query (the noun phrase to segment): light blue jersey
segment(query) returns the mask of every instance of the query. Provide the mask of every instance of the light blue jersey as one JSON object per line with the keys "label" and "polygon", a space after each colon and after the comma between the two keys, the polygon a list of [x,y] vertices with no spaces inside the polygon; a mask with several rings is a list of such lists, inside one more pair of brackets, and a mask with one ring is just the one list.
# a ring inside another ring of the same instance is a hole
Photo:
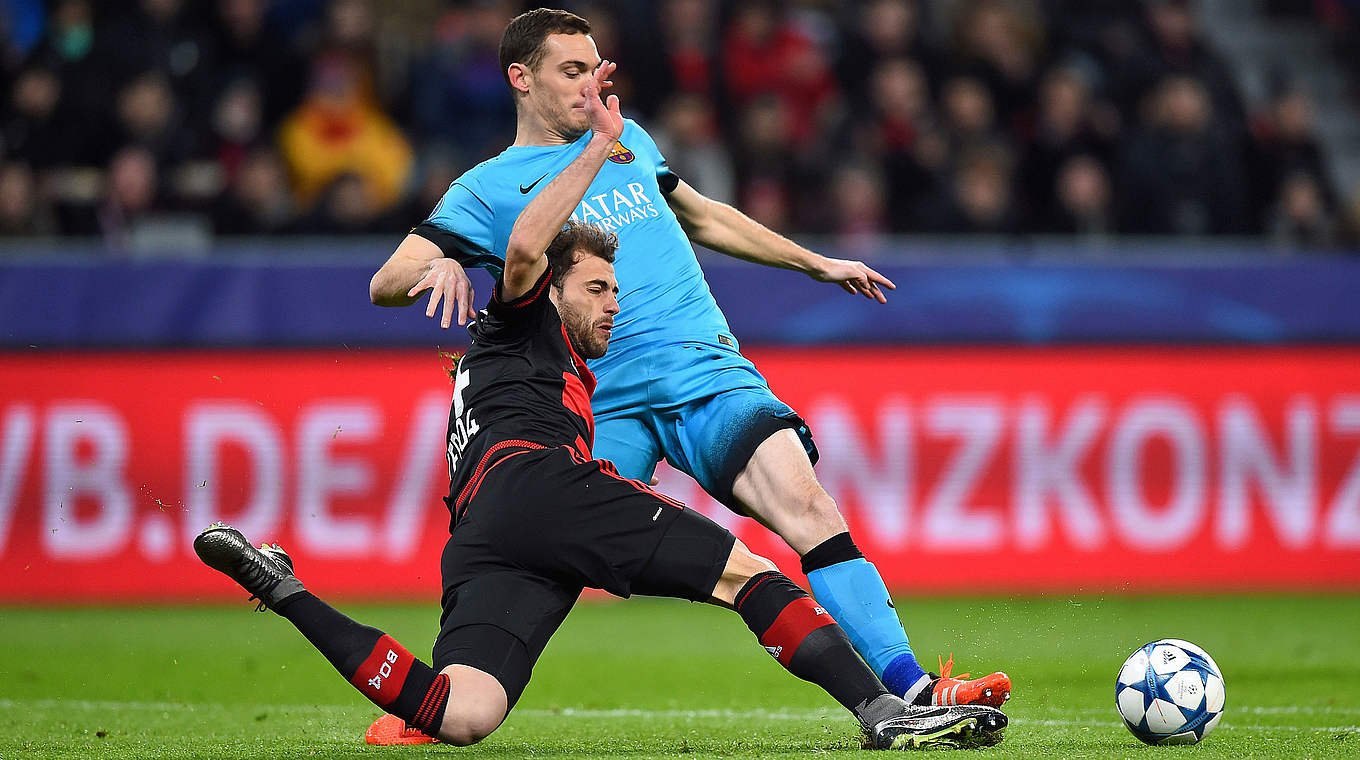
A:
{"label": "light blue jersey", "polygon": [[[598,372],[640,350],[687,340],[715,341],[720,334],[731,336],[727,323],[713,299],[688,239],[662,195],[658,180],[671,173],[651,137],[632,120],[626,120],[622,137],[572,216],[579,222],[595,224],[617,233],[620,243],[615,269],[620,288],[620,307],[607,356],[591,366]],[[590,138],[589,132],[571,144],[556,146],[513,146],[470,170],[454,182],[427,221],[464,239],[467,249],[458,257],[498,275],[513,224],[526,205],[583,151]]]}
{"label": "light blue jersey", "polygon": [[[627,120],[621,137],[572,217],[617,233],[620,242],[615,261],[620,307],[607,354],[589,364],[600,382],[591,401],[597,421],[595,455],[612,460],[626,477],[647,480],[661,457],[692,476],[720,500],[729,501],[731,482],[760,441],[780,427],[797,428],[812,445],[802,421],[770,392],[765,380],[739,352],[737,342],[710,292],[687,236],[664,198],[662,187],[674,189],[676,180],[651,137],[632,120]],[[590,138],[590,132],[570,144],[551,146],[512,146],[454,181],[426,222],[415,229],[465,266],[479,266],[499,277],[513,224],[526,205],[583,151]]]}

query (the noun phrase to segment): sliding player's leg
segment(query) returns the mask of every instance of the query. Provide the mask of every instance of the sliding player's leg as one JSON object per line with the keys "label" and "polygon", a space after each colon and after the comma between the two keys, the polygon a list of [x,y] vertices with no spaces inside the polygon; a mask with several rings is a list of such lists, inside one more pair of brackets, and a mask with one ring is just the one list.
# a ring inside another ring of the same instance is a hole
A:
{"label": "sliding player's leg", "polygon": [[855,716],[867,732],[874,747],[882,749],[935,746],[962,747],[999,743],[1008,719],[999,711],[989,707],[968,706],[948,708],[913,707],[899,697],[891,694],[856,653],[845,633],[829,613],[766,560],[754,555],[731,534],[693,510],[685,509],[673,520],[646,566],[629,582],[633,593],[677,597],[717,604],[737,611],[769,654],[792,674],[821,687]]}
{"label": "sliding player's leg", "polygon": [[868,726],[885,703],[900,708],[902,700],[875,701],[888,694],[879,680],[863,663],[833,619],[804,592],[776,570],[773,564],[750,553],[732,534],[699,513],[685,508],[674,518],[645,567],[631,582],[631,592],[644,595],[676,597],[719,604],[736,610],[771,655],[795,676],[819,685]]}
{"label": "sliding player's leg", "polygon": [[760,442],[732,483],[732,500],[780,535],[802,556],[802,567],[817,599],[841,621],[855,646],[892,692],[918,704],[980,704],[999,706],[1010,697],[1010,678],[1000,671],[972,680],[951,677],[951,673],[930,674],[918,663],[886,587],[876,567],[867,560],[855,544],[835,502],[816,479],[804,445],[792,428],[776,431]]}
{"label": "sliding player's leg", "polygon": [[[463,566],[468,572],[452,587],[446,582],[440,633],[432,649],[435,667],[484,676],[496,687],[495,699],[484,705],[474,705],[471,700],[461,700],[457,706],[451,701],[446,714],[465,709],[486,719],[479,727],[486,732],[472,739],[476,741],[493,731],[520,699],[531,677],[533,666],[581,593],[581,588],[563,585],[524,571],[470,566],[457,557],[460,546],[444,552],[445,579],[450,579],[450,562]],[[444,732],[449,733],[447,717]]]}
{"label": "sliding player's leg", "polygon": [[[512,482],[531,476],[537,467],[522,468],[502,480],[500,470],[510,473],[513,467],[506,465],[485,481],[479,497],[457,521],[441,557],[441,573],[443,584],[440,631],[433,648],[433,663],[444,672],[484,677],[495,692],[479,703],[469,699],[450,703],[445,716],[466,714],[482,717],[472,734],[465,734],[458,743],[477,740],[496,728],[521,697],[529,681],[534,664],[579,597],[582,586],[563,583],[524,568],[523,564],[505,557],[516,549],[496,536],[533,522],[531,515],[559,506],[548,497],[553,485],[540,482],[543,493],[529,502],[505,501],[504,480]],[[404,744],[431,741],[420,729],[390,715],[376,720],[365,737],[369,744]],[[446,716],[444,737],[455,733]]]}
{"label": "sliding player's leg", "polygon": [[[765,561],[736,546],[735,536],[704,516],[634,480],[622,477],[611,462],[587,459],[578,452],[564,447],[520,455],[489,472],[478,491],[487,508],[472,506],[454,533],[479,536],[507,562],[543,577],[600,589],[625,597],[635,593],[716,602],[735,607],[778,660],[794,674],[818,684],[870,726],[880,723],[885,715],[904,706],[902,699],[889,695],[875,675],[864,664],[829,615]],[[467,611],[473,601],[495,611],[511,593],[469,595],[461,592],[453,600],[454,613],[484,619]],[[740,599],[737,592],[758,573],[763,574]],[[469,586],[484,582],[478,577],[467,582]]]}
{"label": "sliding player's leg", "polygon": [[372,702],[424,732],[452,744],[473,744],[493,731],[503,719],[507,708],[506,690],[490,675],[467,667],[448,667],[438,671],[420,660],[384,632],[357,622],[312,595],[294,575],[290,557],[278,546],[255,549],[239,531],[216,523],[198,536],[193,545],[202,561],[232,578],[268,608],[291,622],[331,663],[342,676]]}

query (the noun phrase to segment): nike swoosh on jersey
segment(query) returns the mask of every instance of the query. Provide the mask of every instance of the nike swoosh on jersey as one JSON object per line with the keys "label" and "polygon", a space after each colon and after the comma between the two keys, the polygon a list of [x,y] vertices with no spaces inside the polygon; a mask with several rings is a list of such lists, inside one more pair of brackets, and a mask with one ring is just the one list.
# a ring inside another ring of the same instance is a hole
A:
{"label": "nike swoosh on jersey", "polygon": [[531,191],[534,187],[546,177],[548,173],[546,173],[527,186],[521,185],[519,187],[520,194],[526,194]]}

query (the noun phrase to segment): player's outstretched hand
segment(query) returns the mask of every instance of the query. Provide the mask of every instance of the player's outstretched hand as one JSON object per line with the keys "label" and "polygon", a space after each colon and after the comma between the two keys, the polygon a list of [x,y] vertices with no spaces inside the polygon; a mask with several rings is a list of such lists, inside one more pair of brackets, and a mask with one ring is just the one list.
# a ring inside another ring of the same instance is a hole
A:
{"label": "player's outstretched hand", "polygon": [[817,281],[837,283],[850,294],[859,294],[885,304],[886,298],[882,289],[895,289],[895,284],[885,277],[860,261],[837,259],[825,259],[822,268],[812,275]]}
{"label": "player's outstretched hand", "polygon": [[609,77],[617,67],[616,63],[604,59],[590,77],[582,91],[585,101],[585,109],[592,132],[617,140],[621,137],[624,125],[620,110],[618,95],[608,95],[607,103],[601,100],[603,90],[614,85]]}
{"label": "player's outstretched hand", "polygon": [[462,326],[475,317],[474,291],[463,267],[451,258],[439,258],[431,260],[422,279],[407,292],[408,297],[414,298],[428,289],[431,293],[425,316],[433,318],[442,299],[443,303],[441,328],[449,328],[456,309],[458,325]]}

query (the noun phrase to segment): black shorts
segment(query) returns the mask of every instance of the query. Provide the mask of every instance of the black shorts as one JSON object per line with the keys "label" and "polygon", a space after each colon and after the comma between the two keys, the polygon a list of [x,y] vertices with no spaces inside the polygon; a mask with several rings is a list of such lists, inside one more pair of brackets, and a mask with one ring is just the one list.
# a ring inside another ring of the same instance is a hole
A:
{"label": "black shorts", "polygon": [[436,671],[451,664],[469,665],[497,677],[514,706],[529,679],[532,666],[585,587],[599,588],[624,598],[632,594],[708,600],[724,569],[736,538],[704,516],[638,482],[622,478],[608,462],[585,459],[567,446],[541,450],[511,450],[490,467],[452,530],[442,558],[443,588],[441,631],[433,652]]}

